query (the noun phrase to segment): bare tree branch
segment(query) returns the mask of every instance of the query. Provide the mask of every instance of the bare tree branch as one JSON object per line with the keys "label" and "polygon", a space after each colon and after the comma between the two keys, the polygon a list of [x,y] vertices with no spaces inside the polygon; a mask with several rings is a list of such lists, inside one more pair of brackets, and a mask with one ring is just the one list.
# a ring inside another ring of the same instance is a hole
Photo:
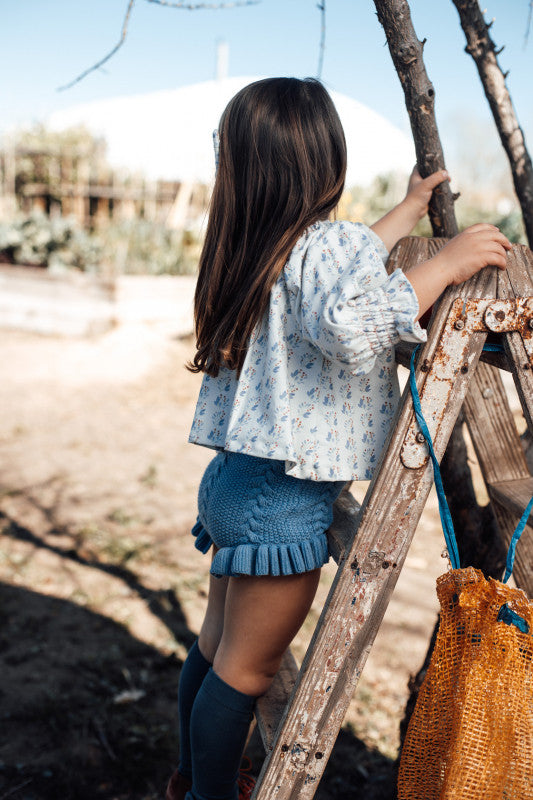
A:
{"label": "bare tree branch", "polygon": [[[435,91],[426,71],[423,58],[424,40],[420,42],[414,29],[407,0],[374,0],[379,21],[384,28],[391,56],[403,89],[414,141],[419,172],[424,178],[435,171],[445,168],[444,156],[435,118]],[[453,236],[458,232],[452,193],[448,183],[441,184],[434,192],[429,206],[429,216],[434,236]]]}
{"label": "bare tree branch", "polygon": [[465,34],[467,45],[465,49],[473,58],[501,140],[510,164],[514,186],[521,208],[529,244],[533,247],[533,164],[527,148],[523,132],[519,124],[505,80],[506,75],[502,71],[497,58],[498,51],[489,33],[489,27],[485,21],[482,10],[477,0],[452,0],[459,14],[461,26]]}
{"label": "bare tree branch", "polygon": [[524,47],[526,47],[528,43],[531,24],[533,11],[533,0],[529,0],[528,9],[528,15],[527,19],[526,30],[524,40]]}
{"label": "bare tree branch", "polygon": [[319,49],[319,56],[317,72],[317,79],[321,80],[322,74],[324,57],[326,36],[326,0],[322,0],[317,4],[317,8],[321,11],[321,35]]}
{"label": "bare tree branch", "polygon": [[[262,0],[235,0],[235,2],[205,3],[201,3],[170,2],[167,0],[146,0],[148,2],[171,8],[186,10],[212,10],[225,9],[258,4]],[[127,35],[129,21],[135,0],[129,0],[122,27],[120,39],[112,50],[98,62],[83,72],[68,84],[58,87],[57,91],[63,91],[70,88],[82,80],[92,72],[97,70],[103,66],[107,61],[111,59],[124,43]]]}
{"label": "bare tree branch", "polygon": [[99,69],[104,64],[121,48],[125,41],[130,17],[135,1],[136,0],[129,0],[128,5],[122,26],[121,37],[119,41],[115,46],[105,57],[82,73],[72,81],[65,85],[58,87],[57,91],[63,91],[70,88],[85,78],[90,73]]}
{"label": "bare tree branch", "polygon": [[212,10],[227,9],[246,6],[255,5],[261,2],[261,0],[237,0],[233,2],[207,3],[196,3],[174,2],[170,2],[167,0],[147,0],[147,2],[156,4],[162,6],[173,8],[189,10]]}

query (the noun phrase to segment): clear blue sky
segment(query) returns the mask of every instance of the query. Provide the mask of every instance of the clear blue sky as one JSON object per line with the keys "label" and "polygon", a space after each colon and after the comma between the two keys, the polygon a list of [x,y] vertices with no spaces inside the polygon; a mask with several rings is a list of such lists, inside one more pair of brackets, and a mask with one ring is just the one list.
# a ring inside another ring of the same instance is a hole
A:
{"label": "clear blue sky", "polygon": [[[95,99],[171,88],[213,78],[216,40],[227,40],[230,51],[230,75],[316,75],[321,21],[315,0],[265,0],[254,6],[224,10],[175,10],[136,0],[125,45],[104,68],[70,90],[60,93],[55,90],[102,57],[118,40],[128,0],[19,0],[3,4],[2,25],[3,80],[0,90],[0,130],[41,119],[51,111]],[[323,76],[326,85],[353,97],[375,109],[403,129],[408,130],[402,92],[371,0],[327,0],[327,34]],[[452,0],[411,0],[412,15],[419,38],[427,37],[424,60],[436,90],[438,119],[445,146],[453,137],[459,119],[487,121],[487,138],[495,141],[493,126],[472,59],[464,53],[465,39]],[[496,17],[492,32],[497,45],[507,45],[500,57],[502,68],[510,70],[508,83],[522,127],[533,141],[533,110],[531,86],[533,75],[533,30],[529,46],[523,47],[529,0],[485,0],[488,19]]]}

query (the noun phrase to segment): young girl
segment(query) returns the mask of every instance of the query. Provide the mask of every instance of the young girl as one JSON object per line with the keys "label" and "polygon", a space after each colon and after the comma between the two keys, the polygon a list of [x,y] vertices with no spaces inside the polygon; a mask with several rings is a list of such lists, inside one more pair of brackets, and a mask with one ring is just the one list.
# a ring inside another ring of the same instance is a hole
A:
{"label": "young girl", "polygon": [[392,347],[400,340],[423,341],[425,336],[417,321],[449,284],[462,282],[489,263],[504,269],[509,241],[489,224],[474,225],[450,241],[435,257],[413,268],[406,277],[400,269],[388,276],[383,265],[389,249],[425,215],[433,189],[449,177],[443,170],[423,180],[414,171],[405,200],[373,226],[330,220],[345,187],[346,151],[342,126],[329,96],[319,81],[281,78],[259,81],[244,88],[230,102],[221,118],[219,161],[195,299],[197,351],[190,369],[205,373],[189,441],[219,450],[207,468],[198,491],[199,519],[193,530],[200,551],[213,550],[207,611],[199,636],[182,669],[179,688],[180,764],[167,786],[167,800],[240,800],[250,796],[251,781],[239,781],[239,768],[256,698],[268,689],[284,653],[306,617],[317,588],[321,566],[329,559],[325,532],[332,521],[332,505],[346,481],[371,478],[399,399]]}

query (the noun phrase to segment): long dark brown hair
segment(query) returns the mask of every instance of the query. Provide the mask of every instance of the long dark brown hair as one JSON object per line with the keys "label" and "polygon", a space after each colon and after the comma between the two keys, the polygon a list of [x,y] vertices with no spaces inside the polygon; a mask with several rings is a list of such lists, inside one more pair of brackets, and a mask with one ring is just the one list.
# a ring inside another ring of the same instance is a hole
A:
{"label": "long dark brown hair", "polygon": [[201,257],[194,304],[197,352],[188,368],[194,372],[205,372],[216,377],[221,366],[241,371],[250,335],[268,306],[270,292],[298,238],[309,225],[328,216],[337,205],[343,190],[346,170],[346,147],[342,126],[332,101],[322,84],[313,79],[273,78],[252,83],[237,93],[227,106],[221,118],[219,163],[212,196],[206,235]]}

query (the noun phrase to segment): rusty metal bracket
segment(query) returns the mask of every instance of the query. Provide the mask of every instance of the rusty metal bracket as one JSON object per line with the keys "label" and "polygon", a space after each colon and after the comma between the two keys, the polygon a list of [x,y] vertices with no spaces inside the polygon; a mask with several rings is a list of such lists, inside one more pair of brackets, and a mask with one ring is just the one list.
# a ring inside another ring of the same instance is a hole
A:
{"label": "rusty metal bracket", "polygon": [[502,333],[518,332],[521,337],[530,362],[533,360],[533,297],[496,300],[490,303],[484,314],[484,320],[487,327],[491,332]]}
{"label": "rusty metal bracket", "polygon": [[[529,359],[533,365],[533,297],[501,300],[488,298],[476,299],[458,299],[453,302],[439,344],[430,363],[426,358],[419,368],[428,375],[420,392],[422,411],[433,441],[437,435],[455,383],[460,373],[467,373],[475,358],[475,352],[471,352],[470,339],[472,334],[482,332],[512,333],[519,332]],[[423,436],[413,418],[401,449],[400,458],[405,467],[415,469],[424,466],[430,456]]]}

